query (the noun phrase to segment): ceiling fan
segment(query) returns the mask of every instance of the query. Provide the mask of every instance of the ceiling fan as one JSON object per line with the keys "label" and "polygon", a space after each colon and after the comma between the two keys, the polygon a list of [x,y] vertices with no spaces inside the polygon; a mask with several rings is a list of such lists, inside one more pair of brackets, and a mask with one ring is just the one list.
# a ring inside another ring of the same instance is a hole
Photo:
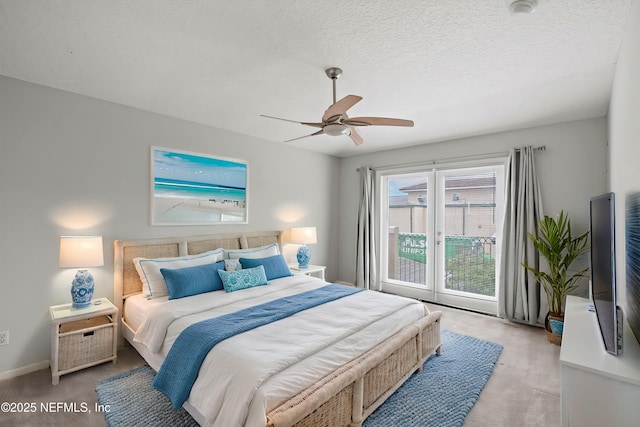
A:
{"label": "ceiling fan", "polygon": [[336,102],[336,81],[342,74],[342,69],[334,67],[325,70],[326,74],[333,81],[333,104],[324,112],[321,122],[302,122],[275,117],[266,115],[260,115],[263,117],[292,122],[318,128],[319,130],[311,134],[285,141],[288,142],[316,135],[325,134],[333,136],[346,135],[350,137],[356,145],[361,145],[364,141],[356,128],[360,126],[395,126],[414,127],[414,122],[410,120],[392,118],[376,117],[361,117],[349,118],[346,112],[357,103],[362,100],[362,97],[354,95],[348,95]]}

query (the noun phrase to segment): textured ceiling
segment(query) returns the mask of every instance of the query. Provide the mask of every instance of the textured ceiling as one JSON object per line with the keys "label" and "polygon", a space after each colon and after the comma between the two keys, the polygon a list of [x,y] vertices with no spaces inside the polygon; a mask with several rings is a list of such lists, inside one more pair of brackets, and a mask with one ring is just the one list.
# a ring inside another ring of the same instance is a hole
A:
{"label": "textured ceiling", "polygon": [[345,72],[337,82],[337,98],[353,93],[365,98],[348,112],[350,116],[381,116],[414,119],[415,128],[377,127],[360,128],[365,144],[357,148],[348,137],[315,136],[289,143],[296,146],[337,156],[341,156],[606,115],[614,69],[631,0],[540,0],[538,10],[532,15],[509,15],[507,0],[375,1],[353,0],[238,0],[0,0],[0,71],[2,75],[143,109],[277,142],[313,133],[315,128],[259,117],[263,114],[303,121],[318,121],[332,101],[332,87],[323,70],[334,65]]}

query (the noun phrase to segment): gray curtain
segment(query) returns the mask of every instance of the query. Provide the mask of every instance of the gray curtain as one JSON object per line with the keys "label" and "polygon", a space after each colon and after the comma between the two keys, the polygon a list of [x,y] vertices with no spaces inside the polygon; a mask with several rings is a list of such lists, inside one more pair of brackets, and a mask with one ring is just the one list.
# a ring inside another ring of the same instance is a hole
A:
{"label": "gray curtain", "polygon": [[510,150],[505,186],[505,208],[498,290],[498,313],[499,317],[531,324],[542,325],[549,307],[542,287],[535,279],[532,274],[522,267],[523,261],[538,268],[540,261],[539,255],[528,237],[528,233],[536,234],[538,224],[543,215],[539,182],[535,167],[534,148],[529,146]]}
{"label": "gray curtain", "polygon": [[379,290],[379,284],[377,278],[377,272],[375,234],[375,173],[370,167],[361,167],[360,172],[361,191],[360,202],[358,211],[357,234],[356,263],[356,286],[360,288]]}

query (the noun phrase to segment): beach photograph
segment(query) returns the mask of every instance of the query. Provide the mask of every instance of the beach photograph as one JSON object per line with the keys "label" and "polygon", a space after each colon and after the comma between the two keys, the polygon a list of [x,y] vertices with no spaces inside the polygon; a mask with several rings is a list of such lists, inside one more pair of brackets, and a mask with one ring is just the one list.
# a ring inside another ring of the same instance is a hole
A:
{"label": "beach photograph", "polygon": [[247,223],[247,163],[240,160],[229,159],[157,147],[152,147],[152,207],[152,225],[194,225],[224,223]]}

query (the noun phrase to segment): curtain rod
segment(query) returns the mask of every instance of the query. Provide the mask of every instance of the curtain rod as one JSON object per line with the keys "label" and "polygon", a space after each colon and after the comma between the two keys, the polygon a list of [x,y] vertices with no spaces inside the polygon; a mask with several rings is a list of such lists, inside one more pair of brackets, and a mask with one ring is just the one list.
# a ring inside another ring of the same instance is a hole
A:
{"label": "curtain rod", "polygon": [[[408,167],[426,165],[424,166],[433,165],[438,163],[449,162],[456,160],[460,161],[477,159],[479,160],[487,158],[508,156],[510,152],[497,152],[493,153],[490,153],[466,156],[460,156],[426,161],[383,166],[376,168],[371,168],[374,170],[382,170],[400,167]],[[546,145],[542,145],[533,148],[534,151],[546,151]],[[361,167],[356,168],[356,172],[360,172]],[[516,151],[520,151],[520,148],[515,148]]]}

